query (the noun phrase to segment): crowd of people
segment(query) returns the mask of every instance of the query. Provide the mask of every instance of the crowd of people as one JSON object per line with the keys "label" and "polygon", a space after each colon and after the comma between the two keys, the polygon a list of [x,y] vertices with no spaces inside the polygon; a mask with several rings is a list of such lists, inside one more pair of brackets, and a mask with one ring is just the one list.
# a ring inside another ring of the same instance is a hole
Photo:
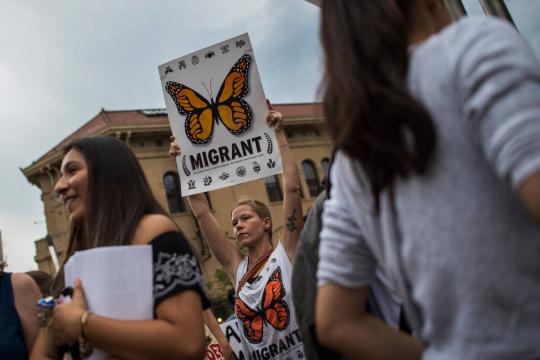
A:
{"label": "crowd of people", "polygon": [[[283,228],[278,239],[273,239],[272,215],[267,205],[255,199],[241,199],[230,208],[232,235],[247,252],[246,256],[230,241],[214,216],[204,194],[188,195],[188,203],[206,242],[234,285],[234,310],[246,359],[540,359],[540,165],[540,63],[514,27],[495,18],[464,18],[453,22],[443,0],[322,0],[321,5],[321,35],[325,68],[322,90],[325,119],[335,150],[327,187],[304,218],[297,165],[286,138],[281,114],[269,108],[267,123],[274,128],[283,165]],[[154,318],[150,320],[119,320],[95,314],[86,307],[83,282],[77,280],[70,303],[56,304],[38,328],[36,302],[41,294],[59,297],[65,287],[62,268],[49,287],[45,280],[40,290],[29,274],[12,274],[0,271],[0,359],[27,359],[83,358],[99,347],[116,359],[203,359],[208,336],[220,345],[222,358],[235,358],[212,314],[198,262],[182,231],[155,199],[135,155],[124,142],[103,135],[78,139],[65,149],[60,178],[54,189],[69,211],[71,228],[66,260],[77,251],[112,245],[151,245],[155,264],[161,255],[188,258],[169,277],[159,276],[160,266],[154,266]],[[172,136],[169,156],[178,156],[182,151]],[[184,281],[184,271],[196,274],[196,281]]]}

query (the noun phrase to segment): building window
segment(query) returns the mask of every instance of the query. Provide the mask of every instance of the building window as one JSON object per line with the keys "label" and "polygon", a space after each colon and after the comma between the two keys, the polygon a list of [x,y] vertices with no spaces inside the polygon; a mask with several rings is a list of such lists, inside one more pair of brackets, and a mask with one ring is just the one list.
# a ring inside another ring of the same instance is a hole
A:
{"label": "building window", "polygon": [[269,176],[264,178],[263,180],[265,185],[268,198],[270,202],[282,201],[283,199],[282,191],[279,183],[279,179],[277,175],[272,175],[274,176]]}
{"label": "building window", "polygon": [[325,179],[327,179],[329,175],[329,159],[327,158],[323,158],[321,161],[321,166],[323,170]]}
{"label": "building window", "polygon": [[183,200],[181,196],[181,192],[179,178],[177,174],[173,172],[167,172],[163,178],[163,182],[167,198],[168,205],[170,214],[175,213],[186,212],[186,208]]}
{"label": "building window", "polygon": [[319,186],[320,186],[318,177],[316,173],[315,167],[312,161],[308,160],[302,161],[302,166],[307,185],[308,185],[309,193],[311,197],[316,197],[319,191]]}

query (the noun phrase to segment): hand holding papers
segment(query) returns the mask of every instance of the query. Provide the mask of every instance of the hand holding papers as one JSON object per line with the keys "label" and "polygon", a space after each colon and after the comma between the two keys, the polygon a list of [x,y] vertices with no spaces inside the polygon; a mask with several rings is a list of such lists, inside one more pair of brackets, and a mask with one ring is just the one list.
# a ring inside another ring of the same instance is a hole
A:
{"label": "hand holding papers", "polygon": [[[83,286],[88,309],[99,315],[116,319],[131,320],[153,319],[153,294],[152,249],[150,245],[136,246],[121,246],[103,247],[77,252],[69,259],[65,266],[65,286],[73,286],[76,278],[80,278]],[[95,349],[90,359],[106,359],[106,353]]]}

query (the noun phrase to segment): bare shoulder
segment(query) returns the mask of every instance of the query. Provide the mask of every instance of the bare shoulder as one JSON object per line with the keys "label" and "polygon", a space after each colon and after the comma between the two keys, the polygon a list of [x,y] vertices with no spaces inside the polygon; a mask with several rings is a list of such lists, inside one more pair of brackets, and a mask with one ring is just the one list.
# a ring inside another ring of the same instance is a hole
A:
{"label": "bare shoulder", "polygon": [[39,288],[33,279],[28,275],[24,273],[13,273],[11,279],[13,289],[15,297],[20,296],[26,297],[24,296],[33,295],[37,290],[39,293]]}
{"label": "bare shoulder", "polygon": [[146,244],[159,235],[166,232],[173,231],[179,231],[178,227],[173,221],[173,220],[166,216],[161,214],[148,214],[143,217],[137,226],[132,243],[133,244]]}

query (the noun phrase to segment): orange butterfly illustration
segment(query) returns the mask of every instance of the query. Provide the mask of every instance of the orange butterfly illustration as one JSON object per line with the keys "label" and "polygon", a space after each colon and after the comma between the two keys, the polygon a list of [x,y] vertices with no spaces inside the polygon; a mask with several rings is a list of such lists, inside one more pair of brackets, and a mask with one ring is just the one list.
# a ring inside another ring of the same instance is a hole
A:
{"label": "orange butterfly illustration", "polygon": [[211,95],[209,101],[192,89],[180,83],[169,81],[164,86],[173,99],[180,114],[186,115],[185,124],[185,132],[190,141],[195,144],[206,144],[212,139],[214,123],[219,124],[220,119],[228,131],[235,135],[242,134],[250,128],[252,120],[252,112],[248,103],[243,99],[249,91],[248,82],[249,84],[248,73],[252,58],[246,53],[233,66],[225,78],[220,88],[215,102]]}
{"label": "orange butterfly illustration", "polygon": [[235,312],[243,324],[244,333],[249,342],[254,343],[261,343],[263,336],[263,329],[265,324],[268,324],[277,330],[283,331],[289,326],[290,316],[288,305],[283,299],[285,295],[285,290],[282,282],[281,271],[278,266],[270,277],[268,282],[265,287],[262,299],[261,307],[257,309],[252,309],[248,306],[238,297],[235,302]]}

